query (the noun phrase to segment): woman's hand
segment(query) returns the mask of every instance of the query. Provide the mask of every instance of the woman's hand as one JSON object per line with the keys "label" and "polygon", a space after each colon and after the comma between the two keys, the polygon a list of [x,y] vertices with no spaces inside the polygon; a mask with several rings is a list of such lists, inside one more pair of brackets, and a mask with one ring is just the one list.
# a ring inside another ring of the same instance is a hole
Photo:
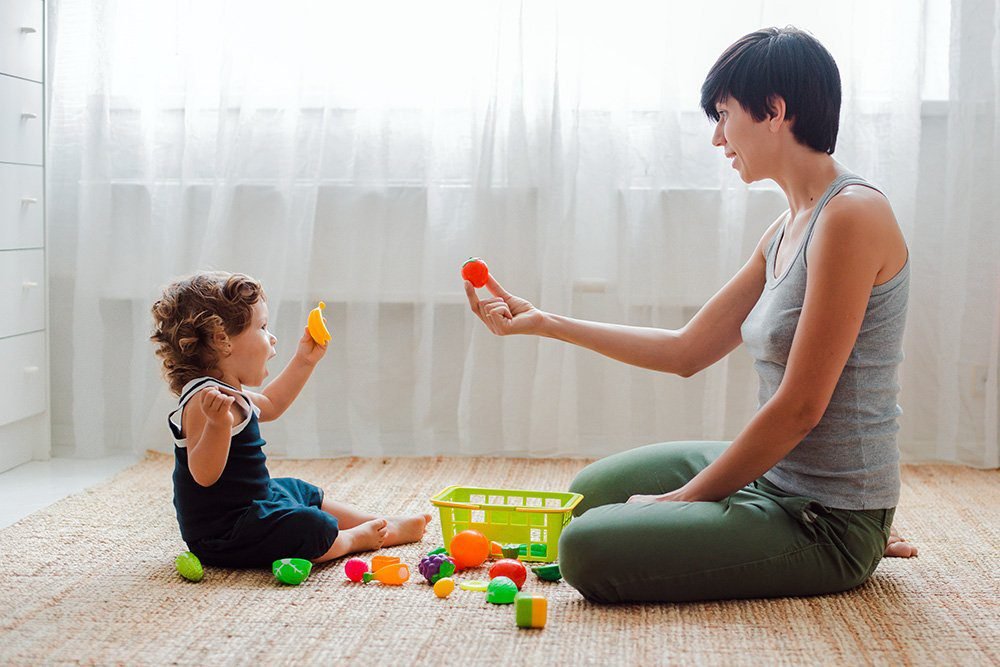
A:
{"label": "woman's hand", "polygon": [[493,297],[480,300],[473,285],[465,280],[465,288],[471,309],[484,323],[490,331],[496,335],[525,334],[539,334],[544,314],[527,301],[509,293],[490,274],[486,286]]}
{"label": "woman's hand", "polygon": [[326,352],[329,342],[325,345],[321,345],[317,344],[310,334],[308,328],[304,326],[304,332],[298,343],[296,356],[309,366],[314,366],[322,359]]}
{"label": "woman's hand", "polygon": [[685,497],[683,486],[682,488],[668,493],[657,495],[645,495],[639,494],[633,495],[628,499],[627,503],[644,503],[667,502],[690,502],[692,499]]}

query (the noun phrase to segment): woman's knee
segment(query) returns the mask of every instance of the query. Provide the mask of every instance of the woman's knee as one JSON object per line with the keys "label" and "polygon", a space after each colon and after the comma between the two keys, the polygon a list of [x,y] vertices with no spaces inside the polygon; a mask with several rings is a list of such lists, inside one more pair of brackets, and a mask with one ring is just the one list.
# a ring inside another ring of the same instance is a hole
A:
{"label": "woman's knee", "polygon": [[631,495],[665,493],[679,488],[717,457],[729,444],[725,442],[680,441],[647,445],[608,456],[592,463],[580,471],[570,486],[570,491],[581,494],[585,497],[573,512],[578,516],[595,506],[626,502]]}
{"label": "woman's knee", "polygon": [[572,520],[564,529],[559,542],[559,556],[560,570],[564,580],[589,600],[601,602],[613,602],[605,589],[608,582],[609,568],[613,569],[615,565],[607,560],[608,553],[606,531],[602,529],[602,522],[591,520],[586,516]]}
{"label": "woman's knee", "polygon": [[583,468],[576,476],[569,486],[569,492],[581,494],[583,498],[573,511],[574,516],[579,516],[592,507],[605,503],[604,498],[607,481],[603,472],[604,468],[599,460]]}

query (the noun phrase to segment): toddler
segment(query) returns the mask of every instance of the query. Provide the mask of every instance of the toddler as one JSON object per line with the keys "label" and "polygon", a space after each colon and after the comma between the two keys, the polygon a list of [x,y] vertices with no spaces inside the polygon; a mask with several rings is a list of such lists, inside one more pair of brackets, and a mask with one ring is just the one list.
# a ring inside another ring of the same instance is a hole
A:
{"label": "toddler", "polygon": [[205,271],[170,284],[153,306],[154,330],[152,336],[166,381],[180,400],[168,420],[175,444],[174,503],[183,540],[205,564],[233,567],[266,567],[278,558],[301,557],[319,563],[353,553],[420,540],[431,517],[428,513],[383,518],[329,498],[322,489],[296,478],[270,478],[258,423],[276,419],[290,406],[327,350],[304,331],[295,354],[284,370],[257,394],[244,388],[261,386],[268,373],[266,364],[275,354],[276,337],[268,331],[268,308],[261,284],[247,275]]}

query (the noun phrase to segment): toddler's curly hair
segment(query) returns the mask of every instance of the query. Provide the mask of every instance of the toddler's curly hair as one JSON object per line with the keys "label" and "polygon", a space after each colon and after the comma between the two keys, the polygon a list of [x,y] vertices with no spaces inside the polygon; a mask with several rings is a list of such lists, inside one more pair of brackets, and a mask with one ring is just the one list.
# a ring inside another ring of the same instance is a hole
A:
{"label": "toddler's curly hair", "polygon": [[154,303],[151,310],[155,327],[150,338],[156,345],[155,352],[162,362],[162,372],[174,394],[179,395],[186,384],[193,379],[207,375],[216,367],[221,354],[213,343],[220,332],[232,337],[242,332],[250,325],[253,305],[265,297],[261,284],[255,279],[244,274],[220,272],[201,272],[176,280],[165,288],[160,299]]}

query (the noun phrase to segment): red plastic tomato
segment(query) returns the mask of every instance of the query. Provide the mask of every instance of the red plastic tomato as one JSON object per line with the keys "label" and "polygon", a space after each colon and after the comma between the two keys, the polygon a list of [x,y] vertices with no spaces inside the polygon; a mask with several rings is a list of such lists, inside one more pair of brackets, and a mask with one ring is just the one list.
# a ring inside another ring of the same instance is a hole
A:
{"label": "red plastic tomato", "polygon": [[524,565],[520,561],[512,559],[502,559],[495,562],[489,571],[489,576],[491,580],[499,576],[504,576],[510,578],[520,590],[525,582],[527,575],[527,571]]}
{"label": "red plastic tomato", "polygon": [[463,279],[469,281],[475,288],[482,288],[487,283],[489,275],[488,265],[480,258],[476,257],[471,257],[462,265],[461,274]]}

